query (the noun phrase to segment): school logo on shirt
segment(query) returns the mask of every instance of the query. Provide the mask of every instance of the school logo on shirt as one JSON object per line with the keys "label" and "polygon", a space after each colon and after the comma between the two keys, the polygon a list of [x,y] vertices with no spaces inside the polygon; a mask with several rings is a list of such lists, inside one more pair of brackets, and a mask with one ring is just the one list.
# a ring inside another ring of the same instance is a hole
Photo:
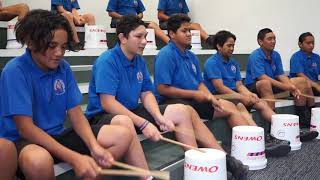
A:
{"label": "school logo on shirt", "polygon": [[234,73],[236,73],[236,66],[234,65],[231,66],[231,71]]}
{"label": "school logo on shirt", "polygon": [[193,63],[192,65],[192,69],[195,74],[197,74],[197,70],[195,65]]}
{"label": "school logo on shirt", "polygon": [[315,62],[312,63],[312,68],[315,69],[317,69],[317,63]]}
{"label": "school logo on shirt", "polygon": [[272,68],[272,70],[275,71],[276,69],[276,67],[273,63]]}
{"label": "school logo on shirt", "polygon": [[143,75],[141,71],[137,72],[137,76],[136,74],[137,77],[138,83],[142,83],[143,81]]}
{"label": "school logo on shirt", "polygon": [[179,8],[182,8],[183,6],[181,1],[179,4]]}
{"label": "school logo on shirt", "polygon": [[138,5],[138,1],[136,0],[134,0],[133,3],[136,8]]}
{"label": "school logo on shirt", "polygon": [[56,79],[54,83],[54,90],[56,95],[61,95],[65,93],[65,85],[63,81],[64,80],[58,79]]}

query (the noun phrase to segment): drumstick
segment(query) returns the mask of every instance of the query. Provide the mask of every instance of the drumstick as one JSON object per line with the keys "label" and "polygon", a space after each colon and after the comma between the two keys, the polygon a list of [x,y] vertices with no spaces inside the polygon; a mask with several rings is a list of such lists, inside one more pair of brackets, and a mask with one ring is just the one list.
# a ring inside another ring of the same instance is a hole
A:
{"label": "drumstick", "polygon": [[235,99],[240,99],[242,95],[241,94],[233,93],[231,94],[224,94],[214,95],[215,98],[220,99],[232,100]]}
{"label": "drumstick", "polygon": [[[215,95],[213,96],[219,99],[224,99],[229,100],[240,99],[243,95],[241,94],[234,93],[230,94],[225,94]],[[263,100],[269,101],[273,101],[273,99],[274,97],[276,99],[285,98],[290,96],[290,92],[288,91],[284,91],[286,92],[283,92],[275,94],[274,95],[273,98],[265,98]]]}
{"label": "drumstick", "polygon": [[172,140],[164,137],[161,137],[161,140],[174,144],[184,147],[190,149],[196,150],[200,152],[205,153],[205,151],[193,146],[188,145],[183,143],[181,143],[177,141]]}
{"label": "drumstick", "polygon": [[160,171],[150,171],[150,174],[147,174],[143,172],[138,171],[126,170],[118,170],[108,169],[104,169],[100,171],[101,176],[102,175],[110,175],[127,176],[151,176],[159,178],[165,180],[169,180],[170,176],[168,172]]}
{"label": "drumstick", "polygon": [[144,174],[144,176],[153,176],[161,179],[168,180],[169,178],[169,173],[167,172],[161,172],[151,171],[137,167],[126,164],[121,162],[115,161],[111,163],[113,164],[112,165],[126,169],[128,169],[134,171],[139,172]]}
{"label": "drumstick", "polygon": [[292,100],[284,99],[272,99],[262,98],[261,100],[273,102],[284,101],[290,101]]}
{"label": "drumstick", "polygon": [[310,95],[309,95],[301,93],[300,96],[303,96],[309,98],[313,98],[314,99],[318,97]]}

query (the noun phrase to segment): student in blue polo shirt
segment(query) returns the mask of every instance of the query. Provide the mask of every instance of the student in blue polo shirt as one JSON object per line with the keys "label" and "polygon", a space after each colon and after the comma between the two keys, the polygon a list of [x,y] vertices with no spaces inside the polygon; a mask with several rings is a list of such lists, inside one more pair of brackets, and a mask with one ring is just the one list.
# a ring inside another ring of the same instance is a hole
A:
{"label": "student in blue polo shirt", "polygon": [[[107,11],[109,16],[112,18],[110,26],[112,28],[116,28],[117,22],[119,22],[120,18],[123,16],[131,14],[132,15],[137,15],[141,20],[143,17],[143,13],[145,10],[145,8],[141,0],[109,0],[107,7]],[[160,29],[159,25],[154,22],[147,22],[147,27],[155,30],[155,35],[162,41],[168,44],[169,38],[169,37],[163,33],[164,32]]]}
{"label": "student in blue polo shirt", "polygon": [[[301,128],[305,128],[306,124],[311,121],[306,116],[306,107],[307,103],[306,98],[300,95],[301,93],[308,94],[311,92],[311,86],[307,83],[306,78],[302,77],[297,77],[289,79],[284,73],[281,58],[279,53],[274,50],[276,42],[276,37],[272,30],[268,28],[264,28],[259,31],[257,38],[258,44],[261,46],[250,54],[249,59],[247,66],[245,83],[248,89],[252,92],[258,94],[262,98],[274,98],[274,94],[284,91],[289,91],[295,98],[295,109],[296,113],[299,117]],[[306,129],[301,131],[301,136],[306,138],[299,138],[303,141],[310,140],[317,137],[318,133],[314,131],[310,132]],[[267,102],[272,109],[276,108],[274,102]]]}
{"label": "student in blue polo shirt", "polygon": [[2,6],[2,1],[0,0],[0,21],[9,21],[16,17],[18,17],[18,21],[19,21],[28,13],[29,9],[28,5],[27,4],[21,3],[13,5],[7,6]]}
{"label": "student in blue polo shirt", "polygon": [[[110,167],[112,162],[123,157],[129,164],[138,165],[141,159],[138,148],[132,149],[133,138],[129,129],[118,125],[106,125],[102,122],[88,122],[81,110],[80,104],[82,100],[82,95],[73,76],[70,66],[63,58],[66,48],[70,49],[72,36],[71,28],[67,20],[61,15],[45,10],[31,10],[16,26],[16,38],[22,44],[27,44],[27,48],[24,54],[9,61],[3,69],[0,80],[0,89],[1,93],[0,104],[1,119],[0,124],[0,137],[14,141],[18,155],[19,169],[27,179],[54,179],[53,162],[65,161],[73,167],[77,176],[94,179],[99,175],[100,167]],[[130,122],[126,116],[111,116],[107,119],[112,122],[125,121]],[[64,123],[67,114],[74,129],[64,129]]]}
{"label": "student in blue polo shirt", "polygon": [[[167,22],[170,16],[177,13],[187,14],[189,13],[189,9],[185,0],[159,0],[158,5],[158,17],[161,30],[162,29],[167,29]],[[205,41],[210,45],[212,45],[212,36],[209,36],[199,23],[190,23],[190,29],[195,30],[199,30],[200,32],[201,39]]]}
{"label": "student in blue polo shirt", "polygon": [[[6,180],[10,180],[15,179],[15,177],[17,166],[17,154],[15,146],[13,142],[8,140],[9,139],[1,138],[0,139],[0,179]],[[1,120],[0,123],[1,125]]]}
{"label": "student in blue polo shirt", "polygon": [[[137,133],[143,133],[145,137],[150,138],[155,141],[160,140],[162,136],[157,128],[163,131],[175,131],[176,140],[197,147],[196,139],[201,146],[223,150],[219,145],[213,135],[203,123],[192,108],[181,104],[162,105],[158,106],[157,102],[152,92],[154,88],[144,60],[142,56],[143,50],[146,44],[146,31],[144,22],[139,18],[133,15],[123,16],[119,22],[116,30],[119,41],[118,45],[102,54],[97,60],[93,67],[92,77],[89,87],[89,101],[86,114],[89,119],[103,119],[108,113],[113,114],[120,114],[129,116],[137,128]],[[239,161],[229,157],[228,161],[237,176],[246,176],[248,169]]]}
{"label": "student in blue polo shirt", "polygon": [[[312,91],[308,93],[316,96],[320,96],[320,86],[318,77],[320,73],[320,56],[317,54],[313,52],[314,46],[314,36],[309,32],[304,32],[306,33],[302,33],[299,37],[298,44],[300,48],[300,50],[293,54],[290,60],[290,76],[291,78],[298,77],[302,77],[306,79],[312,88]],[[313,98],[307,98],[307,107],[306,116],[308,117],[307,120],[310,120],[311,113],[311,109],[315,106],[315,102]],[[310,122],[307,122],[306,126],[309,127]]]}
{"label": "student in blue polo shirt", "polygon": [[93,14],[89,13],[81,15],[77,12],[80,8],[79,3],[78,5],[78,0],[51,0],[51,10],[55,12],[59,13],[66,17],[70,24],[72,29],[73,35],[73,39],[76,44],[75,47],[78,50],[82,50],[84,46],[84,42],[80,42],[78,35],[77,36],[76,26],[82,26],[86,24],[91,25],[95,25],[95,18]]}
{"label": "student in blue polo shirt", "polygon": [[[228,94],[232,95],[234,99],[233,101],[237,106],[239,110],[245,119],[249,119],[253,122],[254,121],[246,108],[249,109],[253,108],[260,112],[264,120],[271,122],[272,117],[275,113],[268,105],[265,101],[261,100],[257,95],[251,92],[243,85],[241,76],[240,71],[240,66],[232,57],[233,52],[236,39],[235,35],[228,31],[222,30],[215,34],[214,39],[214,46],[213,48],[217,50],[217,53],[213,55],[205,62],[204,67],[204,82],[212,94]],[[283,141],[275,138],[268,133],[266,133],[266,152],[268,152],[268,148],[278,148],[282,152],[275,155],[285,155],[290,152],[291,149],[288,141]],[[242,104],[246,107],[245,109],[242,105]]]}

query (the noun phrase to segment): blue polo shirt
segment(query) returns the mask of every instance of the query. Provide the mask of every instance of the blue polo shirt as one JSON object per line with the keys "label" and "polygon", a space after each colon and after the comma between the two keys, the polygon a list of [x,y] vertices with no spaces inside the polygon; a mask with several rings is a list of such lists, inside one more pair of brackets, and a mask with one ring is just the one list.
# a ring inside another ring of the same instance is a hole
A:
{"label": "blue polo shirt", "polygon": [[318,81],[318,76],[320,73],[320,57],[318,54],[312,53],[311,55],[307,55],[306,53],[301,50],[293,54],[290,60],[290,77],[296,77],[297,75],[297,73],[304,73],[310,80],[314,81]]}
{"label": "blue polo shirt", "polygon": [[271,78],[275,79],[279,76],[284,74],[281,58],[280,54],[277,52],[273,50],[271,53],[271,57],[272,61],[268,60],[262,48],[258,48],[250,54],[249,59],[247,66],[246,73],[245,85],[249,85],[256,82],[259,77],[265,74]]}
{"label": "blue polo shirt", "polygon": [[179,13],[187,14],[189,11],[189,9],[185,0],[159,0],[158,5],[158,11],[163,11],[167,16],[171,16],[172,14]]}
{"label": "blue polo shirt", "polygon": [[93,67],[92,73],[92,77],[89,86],[89,100],[86,112],[86,116],[90,119],[95,115],[104,111],[101,105],[100,101],[99,94],[106,94],[110,95],[115,96],[116,100],[118,101],[129,110],[132,110],[138,107],[139,98],[141,93],[148,91],[153,91],[153,87],[147,67],[144,60],[142,56],[137,55],[130,61],[125,55],[118,44],[114,48],[105,52],[99,56],[95,63]]}
{"label": "blue polo shirt", "polygon": [[64,131],[64,123],[66,115],[66,111],[80,104],[82,100],[82,95],[73,76],[72,71],[69,65],[65,60],[61,60],[60,64],[56,70],[53,70],[46,73],[35,64],[28,49],[26,52],[21,56],[15,58],[7,63],[2,72],[0,80],[0,112],[1,116],[0,123],[0,137],[6,138],[13,141],[17,141],[20,137],[13,119],[14,115],[20,115],[32,117],[34,124],[46,132],[51,135],[58,135]]}
{"label": "blue polo shirt", "polygon": [[70,12],[73,10],[71,9],[80,9],[80,7],[77,0],[51,0],[51,10],[57,11],[57,6],[63,6],[64,9]]}
{"label": "blue polo shirt", "polygon": [[204,82],[205,84],[212,93],[216,93],[217,91],[215,87],[213,85],[211,81],[213,79],[220,79],[222,80],[224,85],[233,90],[236,90],[236,82],[241,81],[240,66],[234,59],[230,58],[229,60],[225,61],[223,57],[218,53],[217,53],[213,55],[205,62],[204,67]]}
{"label": "blue polo shirt", "polygon": [[[193,90],[197,90],[200,83],[203,82],[203,79],[200,68],[199,61],[195,54],[188,50],[181,52],[177,47],[174,42],[170,41],[167,45],[163,47],[155,58],[154,67],[154,77],[155,87],[156,87],[160,84],[165,84],[174,87],[182,89]],[[155,94],[157,98],[158,102],[165,100],[165,97],[159,95],[159,94],[155,88]]]}
{"label": "blue polo shirt", "polygon": [[141,0],[109,0],[108,5],[106,10],[109,12],[116,12],[120,14],[121,15],[127,15],[131,14],[136,15],[145,11],[145,8]]}

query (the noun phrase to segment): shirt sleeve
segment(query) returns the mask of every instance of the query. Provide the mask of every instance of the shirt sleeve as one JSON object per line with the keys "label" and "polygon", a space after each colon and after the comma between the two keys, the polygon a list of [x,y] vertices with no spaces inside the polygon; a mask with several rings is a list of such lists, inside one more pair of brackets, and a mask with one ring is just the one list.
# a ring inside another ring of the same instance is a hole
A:
{"label": "shirt sleeve", "polygon": [[249,56],[249,61],[251,62],[250,67],[252,74],[252,78],[255,80],[261,76],[265,74],[266,74],[264,67],[264,65],[262,57],[259,57],[252,55]]}
{"label": "shirt sleeve", "polygon": [[145,8],[141,0],[138,0],[137,14],[141,13],[145,11]]}
{"label": "shirt sleeve", "polygon": [[200,66],[199,61],[197,57],[197,55],[196,57],[193,53],[193,57],[195,64],[197,72],[197,80],[200,82],[198,83],[205,81],[203,79],[202,72]]}
{"label": "shirt sleeve", "polygon": [[71,5],[72,7],[72,8],[76,9],[80,9],[80,7],[77,0],[76,0],[74,1],[73,1]]}
{"label": "shirt sleeve", "polygon": [[[98,63],[95,66],[95,70],[94,74],[95,78],[96,92],[98,94],[109,94],[115,96],[117,96],[116,95],[120,80],[119,79],[119,72],[111,60],[101,60],[97,59]],[[98,58],[102,58],[104,57],[100,57]]]}
{"label": "shirt sleeve", "polygon": [[68,65],[66,69],[67,81],[66,89],[67,95],[67,106],[66,104],[67,110],[71,109],[76,106],[79,105],[82,101],[82,94],[79,88],[75,79],[72,71],[69,65]]}
{"label": "shirt sleeve", "polygon": [[118,1],[116,0],[109,0],[106,11],[111,12],[117,12],[118,8],[117,9]]}
{"label": "shirt sleeve", "polygon": [[284,72],[281,58],[280,54],[277,53],[276,57],[277,59],[275,63],[276,63],[275,66],[276,64],[276,68],[275,75],[276,77],[284,74]]}
{"label": "shirt sleeve", "polygon": [[154,76],[155,84],[162,84],[171,85],[172,81],[172,77],[174,76],[174,72],[176,65],[173,58],[172,53],[171,53],[160,51],[156,57],[155,56],[154,69]]}
{"label": "shirt sleeve", "polygon": [[1,103],[1,112],[2,116],[6,116],[7,117],[15,115],[23,115],[32,117],[33,115],[32,107],[33,91],[32,83],[28,81],[27,76],[29,72],[25,72],[21,69],[17,67],[10,67],[4,69],[1,75],[0,83],[1,95],[0,101]]}
{"label": "shirt sleeve", "polygon": [[219,67],[215,62],[213,59],[209,59],[205,64],[204,67],[204,71],[205,71],[207,75],[209,80],[214,79],[222,79],[222,75]]}
{"label": "shirt sleeve", "polygon": [[147,67],[146,63],[144,63],[143,70],[143,79],[142,92],[150,91],[154,92],[154,87],[152,82],[150,78],[150,74]]}
{"label": "shirt sleeve", "polygon": [[51,0],[51,5],[56,5],[56,6],[60,5],[64,5],[63,4],[62,0]]}
{"label": "shirt sleeve", "polygon": [[239,63],[236,63],[236,81],[242,81],[241,72],[240,71],[240,67]]}
{"label": "shirt sleeve", "polygon": [[304,68],[302,63],[300,62],[302,62],[297,55],[293,55],[290,60],[290,73],[296,74],[297,73],[302,73],[304,72]]}
{"label": "shirt sleeve", "polygon": [[182,13],[186,14],[190,11],[189,10],[188,6],[185,0],[183,3],[183,7],[182,11],[184,11]]}

